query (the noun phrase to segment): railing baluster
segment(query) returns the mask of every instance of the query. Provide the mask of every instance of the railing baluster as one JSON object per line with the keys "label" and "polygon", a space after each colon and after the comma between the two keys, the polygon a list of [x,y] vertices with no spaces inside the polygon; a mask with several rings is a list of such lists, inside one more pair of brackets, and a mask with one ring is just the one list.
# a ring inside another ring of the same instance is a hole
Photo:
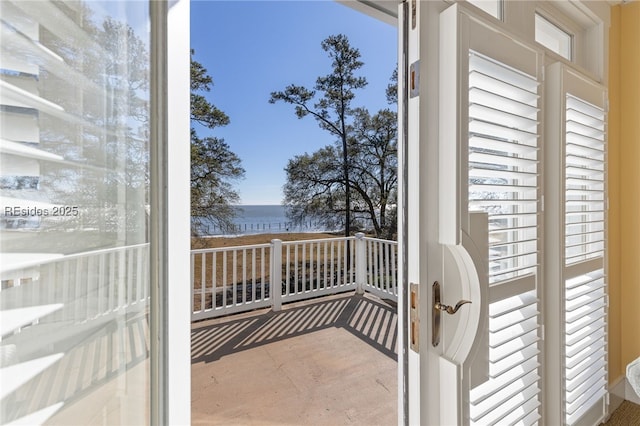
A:
{"label": "railing baluster", "polygon": [[233,250],[232,255],[233,259],[232,260],[232,275],[233,295],[233,305],[237,305],[238,301],[237,296],[237,250]]}
{"label": "railing baluster", "polygon": [[266,300],[265,289],[265,278],[266,280],[265,269],[266,260],[265,253],[265,249],[266,248],[262,247],[261,252],[261,280],[260,278],[261,284],[261,300]]}
{"label": "railing baluster", "polygon": [[150,290],[150,266],[149,259],[150,255],[148,246],[141,247],[143,250],[144,267],[143,270],[143,283],[144,283],[143,287],[144,299],[147,306],[149,305],[148,300],[149,302]]}
{"label": "railing baluster", "polygon": [[306,268],[306,249],[307,243],[303,241],[302,246],[302,292],[306,292],[307,287]]}
{"label": "railing baluster", "polygon": [[321,251],[320,242],[318,242],[316,246],[317,257],[316,266],[316,290],[320,290],[321,286],[321,266],[320,268],[321,262]]}
{"label": "railing baluster", "polygon": [[323,288],[328,290],[328,265],[327,261],[328,257],[328,242],[324,242],[323,247],[324,245],[324,284]]}
{"label": "railing baluster", "polygon": [[115,310],[115,306],[116,286],[117,286],[116,277],[116,252],[109,252],[109,276],[107,290],[108,307],[107,308],[109,312],[113,312]]}
{"label": "railing baluster", "polygon": [[247,281],[246,278],[246,249],[243,249],[242,252],[242,301],[244,305],[247,301],[246,294]]}
{"label": "railing baluster", "polygon": [[383,271],[381,281],[383,285],[386,292],[390,292],[390,286],[388,273],[389,271],[389,263],[388,259],[389,255],[389,247],[386,243],[381,243],[382,262],[381,271]]}
{"label": "railing baluster", "polygon": [[256,247],[252,248],[252,264],[251,268],[252,286],[251,284],[252,290],[252,302],[256,303]]}
{"label": "railing baluster", "polygon": [[92,318],[91,308],[92,302],[95,298],[94,292],[95,290],[95,257],[92,256],[87,259],[86,272],[86,283],[85,281],[86,294],[84,299],[85,301],[85,318]]}
{"label": "railing baluster", "polygon": [[99,255],[98,278],[98,314],[101,315],[104,313],[105,283],[105,277],[106,273],[105,268],[105,254],[103,253]]}
{"label": "railing baluster", "polygon": [[142,280],[143,272],[142,274],[143,268],[142,256],[141,247],[136,249],[136,267],[137,265],[136,274],[136,298],[135,303],[140,303],[143,299],[142,294],[142,290],[143,284]]}
{"label": "railing baluster", "polygon": [[337,260],[336,264],[337,268],[337,285],[340,286],[344,285],[344,281],[342,277],[343,275],[342,270],[343,272],[341,250],[342,249],[343,241],[339,241],[337,245]]}
{"label": "railing baluster", "polygon": [[76,258],[74,261],[75,266],[74,283],[74,294],[73,301],[74,309],[73,322],[76,322],[80,316],[81,302],[81,287],[82,283],[81,276],[81,258]]}
{"label": "railing baluster", "polygon": [[191,298],[190,296],[191,304],[191,310],[192,314],[195,313],[195,257],[199,255],[200,254],[191,253],[190,260],[191,267],[190,270],[190,282]]}
{"label": "railing baluster", "polygon": [[300,291],[299,288],[298,269],[299,271],[298,260],[298,246],[297,242],[294,246],[294,289],[295,289],[294,293],[296,294]]}
{"label": "railing baluster", "polygon": [[63,320],[68,320],[70,315],[68,305],[70,298],[69,292],[71,283],[70,284],[69,267],[69,261],[65,260],[63,263],[63,270],[62,287],[63,285],[62,294],[62,299],[61,303],[65,304],[65,307],[63,309]]}
{"label": "railing baluster", "polygon": [[391,251],[392,257],[391,266],[392,274],[391,274],[393,290],[393,296],[394,294],[397,298],[397,284],[396,279],[397,281],[396,268],[397,268],[396,261],[396,252],[395,247],[398,247],[396,246],[391,246]]}
{"label": "railing baluster", "polygon": [[124,307],[126,294],[125,295],[126,289],[126,260],[125,258],[126,254],[123,250],[119,252],[118,267],[118,284],[117,305],[116,309],[121,309]]}
{"label": "railing baluster", "polygon": [[330,246],[330,253],[331,251],[330,260],[330,284],[331,288],[336,287],[336,281],[334,273],[335,271],[335,256],[334,249],[335,251],[335,246],[333,241],[331,241]]}
{"label": "railing baluster", "polygon": [[[56,292],[58,284],[56,278],[56,263],[49,263],[47,266],[48,281],[46,285],[48,293],[48,299],[47,303],[56,303]],[[40,287],[42,290],[42,280],[40,280]]]}
{"label": "railing baluster", "polygon": [[381,279],[381,260],[380,243],[376,241],[373,243],[374,249],[374,281],[378,289],[383,290]]}
{"label": "railing baluster", "polygon": [[205,295],[206,291],[206,272],[207,256],[207,252],[203,253],[202,252],[200,265],[201,267],[201,272],[200,295],[200,311],[206,311],[206,299]]}
{"label": "railing baluster", "polygon": [[367,273],[367,280],[371,287],[375,287],[375,282],[373,278],[373,242],[371,241],[367,241],[367,253],[368,259],[367,266],[368,264]]}
{"label": "railing baluster", "polygon": [[[212,286],[211,290],[212,300],[212,311],[217,307],[217,293],[218,295],[217,286],[217,266],[216,268],[218,253],[213,251],[212,256]],[[224,304],[221,305],[224,306]]]}
{"label": "railing baluster", "polygon": [[132,272],[133,262],[133,253],[131,250],[127,250],[128,254],[127,259],[126,271],[127,277],[127,290],[126,307],[130,306],[132,300],[133,286],[133,276]]}
{"label": "railing baluster", "polygon": [[222,281],[223,279],[223,306],[225,307],[229,306],[227,304],[227,251],[224,251],[222,256],[223,266]]}
{"label": "railing baluster", "polygon": [[291,261],[290,250],[291,246],[287,244],[286,249],[286,260],[285,258],[286,266],[286,271],[285,286],[286,284],[285,295],[288,295],[287,296],[291,294]]}

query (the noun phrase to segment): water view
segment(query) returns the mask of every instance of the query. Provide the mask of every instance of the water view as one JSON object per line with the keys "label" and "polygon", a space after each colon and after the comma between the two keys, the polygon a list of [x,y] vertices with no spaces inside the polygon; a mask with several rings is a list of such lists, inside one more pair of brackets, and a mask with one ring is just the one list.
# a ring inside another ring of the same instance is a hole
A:
{"label": "water view", "polygon": [[324,226],[317,221],[312,220],[299,221],[295,222],[286,217],[286,207],[281,205],[242,205],[236,207],[238,214],[233,220],[233,224],[227,227],[214,224],[207,225],[207,235],[227,235],[250,234],[266,233],[275,232],[279,233],[286,232],[318,232],[327,231]]}

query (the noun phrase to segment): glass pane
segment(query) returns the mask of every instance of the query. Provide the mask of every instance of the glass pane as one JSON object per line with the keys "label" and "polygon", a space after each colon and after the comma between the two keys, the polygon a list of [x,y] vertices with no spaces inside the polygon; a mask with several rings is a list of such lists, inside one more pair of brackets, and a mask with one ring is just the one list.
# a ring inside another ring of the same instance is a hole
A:
{"label": "glass pane", "polygon": [[556,53],[569,60],[572,60],[572,36],[537,13],[535,16],[535,40],[539,43]]}
{"label": "glass pane", "polygon": [[149,338],[148,334],[149,260],[148,248],[149,196],[149,5],[147,1],[115,2],[107,1],[1,1],[2,43],[0,62],[0,281],[1,337],[0,344],[0,424],[21,420],[23,424],[147,424],[149,420],[148,385]]}
{"label": "glass pane", "polygon": [[476,6],[491,15],[500,20],[502,19],[502,0],[467,0],[472,4]]}

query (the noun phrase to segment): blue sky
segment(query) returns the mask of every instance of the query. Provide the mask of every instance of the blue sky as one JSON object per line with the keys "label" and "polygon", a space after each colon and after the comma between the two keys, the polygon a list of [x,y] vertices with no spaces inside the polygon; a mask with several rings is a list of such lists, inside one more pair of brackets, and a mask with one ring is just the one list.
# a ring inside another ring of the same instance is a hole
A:
{"label": "blue sky", "polygon": [[279,204],[282,200],[282,187],[286,179],[284,169],[288,160],[295,155],[312,152],[334,141],[331,135],[321,130],[311,116],[300,120],[296,117],[292,106],[281,102],[274,105],[268,103],[271,91],[283,90],[290,83],[312,88],[317,77],[330,73],[330,60],[320,46],[321,41],[330,35],[341,33],[347,35],[352,45],[360,50],[362,62],[366,63],[359,74],[367,77],[369,84],[357,94],[353,106],[366,106],[372,113],[386,106],[385,90],[397,61],[397,39],[396,28],[332,1],[319,1],[195,1],[191,3],[191,45],[195,50],[195,59],[206,67],[214,82],[214,88],[205,96],[230,117],[231,122],[228,126],[210,130],[196,127],[201,136],[211,135],[224,138],[231,148],[242,160],[247,176],[237,184],[243,204]]}

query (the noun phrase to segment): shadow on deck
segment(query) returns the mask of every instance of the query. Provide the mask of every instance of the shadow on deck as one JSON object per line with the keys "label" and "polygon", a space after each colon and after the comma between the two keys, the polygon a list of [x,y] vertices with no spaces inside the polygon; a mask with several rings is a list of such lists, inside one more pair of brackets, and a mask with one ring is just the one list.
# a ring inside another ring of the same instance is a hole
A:
{"label": "shadow on deck", "polygon": [[395,424],[397,420],[397,317],[395,308],[373,296],[350,293],[286,305],[281,312],[262,310],[192,324],[192,424],[241,424],[246,425],[269,424]]}

